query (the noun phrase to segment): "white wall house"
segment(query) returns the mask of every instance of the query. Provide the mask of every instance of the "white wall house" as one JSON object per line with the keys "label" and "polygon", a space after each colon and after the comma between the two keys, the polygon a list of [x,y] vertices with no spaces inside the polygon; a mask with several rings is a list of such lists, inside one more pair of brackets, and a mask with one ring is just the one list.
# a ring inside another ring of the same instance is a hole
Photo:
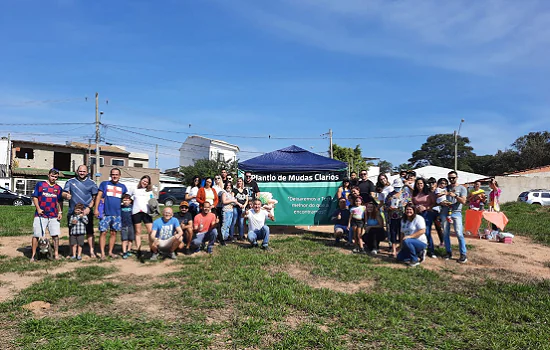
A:
{"label": "white wall house", "polygon": [[187,166],[194,165],[196,160],[204,159],[230,161],[236,161],[239,150],[238,146],[220,140],[216,140],[194,135],[195,136],[189,136],[179,149],[180,153],[180,166]]}

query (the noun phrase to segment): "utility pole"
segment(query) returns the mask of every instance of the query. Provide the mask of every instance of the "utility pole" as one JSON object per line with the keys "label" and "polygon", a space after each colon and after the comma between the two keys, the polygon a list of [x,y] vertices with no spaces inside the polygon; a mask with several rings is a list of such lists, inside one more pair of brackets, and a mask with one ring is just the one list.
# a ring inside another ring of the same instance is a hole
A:
{"label": "utility pole", "polygon": [[330,148],[330,158],[333,159],[333,136],[332,129],[329,129]]}
{"label": "utility pole", "polygon": [[462,123],[466,120],[462,119],[459,125],[458,131],[455,130],[454,133],[454,150],[455,154],[454,161],[454,170],[457,171],[457,167],[458,151],[458,139],[460,132]]}
{"label": "utility pole", "polygon": [[158,169],[158,144],[156,144],[155,153],[155,169]]}
{"label": "utility pole", "polygon": [[91,167],[91,139],[89,139],[88,148],[88,158],[87,165],[90,173],[93,174],[93,169]]}
{"label": "utility pole", "polygon": [[95,175],[95,181],[98,186],[99,184],[100,177],[96,175],[100,173],[100,127],[99,115],[98,98],[98,94],[96,91],[95,98],[95,107],[96,129],[96,136],[95,134],[96,142],[96,149],[95,158],[96,162],[94,177]]}

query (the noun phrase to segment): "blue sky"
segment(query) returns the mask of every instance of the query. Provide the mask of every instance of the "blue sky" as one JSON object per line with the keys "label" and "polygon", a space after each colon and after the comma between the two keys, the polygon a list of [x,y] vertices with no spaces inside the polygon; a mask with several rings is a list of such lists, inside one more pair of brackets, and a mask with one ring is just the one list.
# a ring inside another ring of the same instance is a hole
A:
{"label": "blue sky", "polygon": [[[293,144],[317,152],[327,152],[328,140],[320,136],[332,127],[335,144],[352,147],[360,143],[364,156],[379,157],[396,165],[405,162],[429,134],[453,132],[464,117],[461,134],[470,138],[476,154],[492,154],[509,146],[519,135],[547,129],[550,119],[550,2],[542,0],[439,1],[435,0],[396,1],[378,0],[274,0],[132,1],[22,0],[0,2],[0,109],[1,123],[31,123],[37,126],[0,126],[1,135],[11,132],[14,138],[55,142],[86,141],[93,136],[93,125],[54,126],[49,123],[94,122],[93,94],[99,91],[104,123],[118,125],[156,137],[183,142],[187,135],[238,135],[243,137],[215,137],[241,146],[241,160]],[[106,142],[125,145],[131,150],[150,153],[154,165],[154,144],[161,144],[159,164],[162,169],[178,166],[178,143],[131,134],[106,127]],[[165,132],[138,129],[159,129]]]}

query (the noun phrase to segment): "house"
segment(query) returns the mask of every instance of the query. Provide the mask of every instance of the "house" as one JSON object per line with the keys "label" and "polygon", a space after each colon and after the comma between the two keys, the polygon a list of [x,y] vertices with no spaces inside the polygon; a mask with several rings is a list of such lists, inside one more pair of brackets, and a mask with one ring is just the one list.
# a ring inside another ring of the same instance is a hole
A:
{"label": "house", "polygon": [[226,161],[236,161],[239,150],[239,146],[228,143],[224,141],[211,139],[195,135],[187,138],[180,148],[180,166],[187,166],[194,165],[195,161],[203,159]]}
{"label": "house", "polygon": [[[111,145],[100,145],[100,166],[102,167],[106,165],[113,166],[122,166],[120,167],[128,166],[129,162],[129,156],[130,152],[127,151],[123,148]],[[86,155],[86,160],[83,164],[87,164],[93,166],[96,164],[96,145],[92,144],[75,142],[71,142],[70,145],[80,148],[84,150]]]}

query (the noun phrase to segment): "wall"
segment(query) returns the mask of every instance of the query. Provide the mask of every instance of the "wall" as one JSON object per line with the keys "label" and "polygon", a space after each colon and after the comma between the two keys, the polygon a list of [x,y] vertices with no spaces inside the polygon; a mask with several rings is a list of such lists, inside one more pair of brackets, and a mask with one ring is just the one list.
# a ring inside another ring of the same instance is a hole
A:
{"label": "wall", "polygon": [[502,191],[501,198],[501,202],[517,201],[519,194],[525,191],[532,189],[550,189],[550,177],[546,176],[497,176],[495,178],[499,185]]}
{"label": "wall", "polygon": [[[61,169],[59,170],[74,171],[73,166],[77,167],[81,164],[84,164],[84,151],[82,151],[75,149],[42,145],[39,146],[31,144],[14,144],[12,150],[14,167],[25,168],[51,169],[54,165],[54,152],[71,153],[70,169]],[[27,148],[33,149],[33,159],[28,159],[16,158],[16,147]]]}
{"label": "wall", "polygon": [[187,166],[194,165],[195,160],[209,158],[210,140],[202,138],[188,137],[179,150],[180,150],[180,166]]}
{"label": "wall", "polygon": [[222,153],[224,156],[224,160],[227,161],[236,161],[236,158],[237,159],[235,150],[231,147],[228,147],[224,145],[216,143],[217,142],[212,142],[210,150],[210,159],[216,160],[218,156],[218,153]]}

